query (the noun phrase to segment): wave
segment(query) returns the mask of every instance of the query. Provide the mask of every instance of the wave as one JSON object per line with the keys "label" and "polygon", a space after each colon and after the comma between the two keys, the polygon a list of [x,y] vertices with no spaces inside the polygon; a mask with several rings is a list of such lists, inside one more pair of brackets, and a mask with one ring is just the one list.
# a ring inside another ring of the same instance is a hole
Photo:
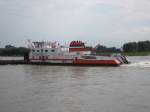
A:
{"label": "wave", "polygon": [[132,63],[124,65],[121,66],[132,67],[150,67],[150,61],[149,60],[147,61],[134,62],[130,62]]}

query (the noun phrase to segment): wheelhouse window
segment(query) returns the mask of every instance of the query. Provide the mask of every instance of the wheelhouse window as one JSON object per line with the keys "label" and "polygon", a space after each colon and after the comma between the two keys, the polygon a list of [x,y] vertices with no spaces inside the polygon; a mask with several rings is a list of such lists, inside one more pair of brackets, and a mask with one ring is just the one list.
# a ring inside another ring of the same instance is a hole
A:
{"label": "wheelhouse window", "polygon": [[45,50],[45,52],[48,52],[48,50]]}
{"label": "wheelhouse window", "polygon": [[54,48],[53,50],[52,48],[51,52],[55,52]]}
{"label": "wheelhouse window", "polygon": [[39,52],[39,50],[36,51]]}
{"label": "wheelhouse window", "polygon": [[35,52],[35,50],[32,50],[32,52]]}

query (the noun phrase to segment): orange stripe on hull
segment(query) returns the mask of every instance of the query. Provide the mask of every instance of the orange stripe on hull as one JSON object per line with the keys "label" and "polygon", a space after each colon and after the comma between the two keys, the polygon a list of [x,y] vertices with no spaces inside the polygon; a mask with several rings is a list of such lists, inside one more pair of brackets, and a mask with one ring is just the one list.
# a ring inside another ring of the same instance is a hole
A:
{"label": "orange stripe on hull", "polygon": [[78,59],[73,62],[74,64],[87,65],[109,65],[107,66],[112,65],[116,65],[116,66],[121,64],[115,60],[88,60]]}

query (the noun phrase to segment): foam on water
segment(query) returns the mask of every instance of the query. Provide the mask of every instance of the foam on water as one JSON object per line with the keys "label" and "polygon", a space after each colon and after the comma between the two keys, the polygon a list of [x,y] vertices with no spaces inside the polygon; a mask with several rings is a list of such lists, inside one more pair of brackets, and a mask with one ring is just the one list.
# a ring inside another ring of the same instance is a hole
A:
{"label": "foam on water", "polygon": [[131,67],[150,67],[150,60],[145,61],[147,60],[144,61],[134,62],[129,63],[131,64],[122,65],[122,66]]}

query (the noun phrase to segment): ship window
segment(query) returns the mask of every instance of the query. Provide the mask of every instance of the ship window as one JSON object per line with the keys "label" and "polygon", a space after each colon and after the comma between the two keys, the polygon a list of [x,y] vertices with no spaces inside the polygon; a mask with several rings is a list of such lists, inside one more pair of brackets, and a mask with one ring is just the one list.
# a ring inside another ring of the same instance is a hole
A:
{"label": "ship window", "polygon": [[35,50],[32,50],[32,52],[35,52]]}
{"label": "ship window", "polygon": [[52,51],[51,49],[51,52],[55,52],[54,48]]}
{"label": "ship window", "polygon": [[45,52],[48,52],[48,50],[45,50]]}
{"label": "ship window", "polygon": [[39,52],[39,50],[36,51]]}

